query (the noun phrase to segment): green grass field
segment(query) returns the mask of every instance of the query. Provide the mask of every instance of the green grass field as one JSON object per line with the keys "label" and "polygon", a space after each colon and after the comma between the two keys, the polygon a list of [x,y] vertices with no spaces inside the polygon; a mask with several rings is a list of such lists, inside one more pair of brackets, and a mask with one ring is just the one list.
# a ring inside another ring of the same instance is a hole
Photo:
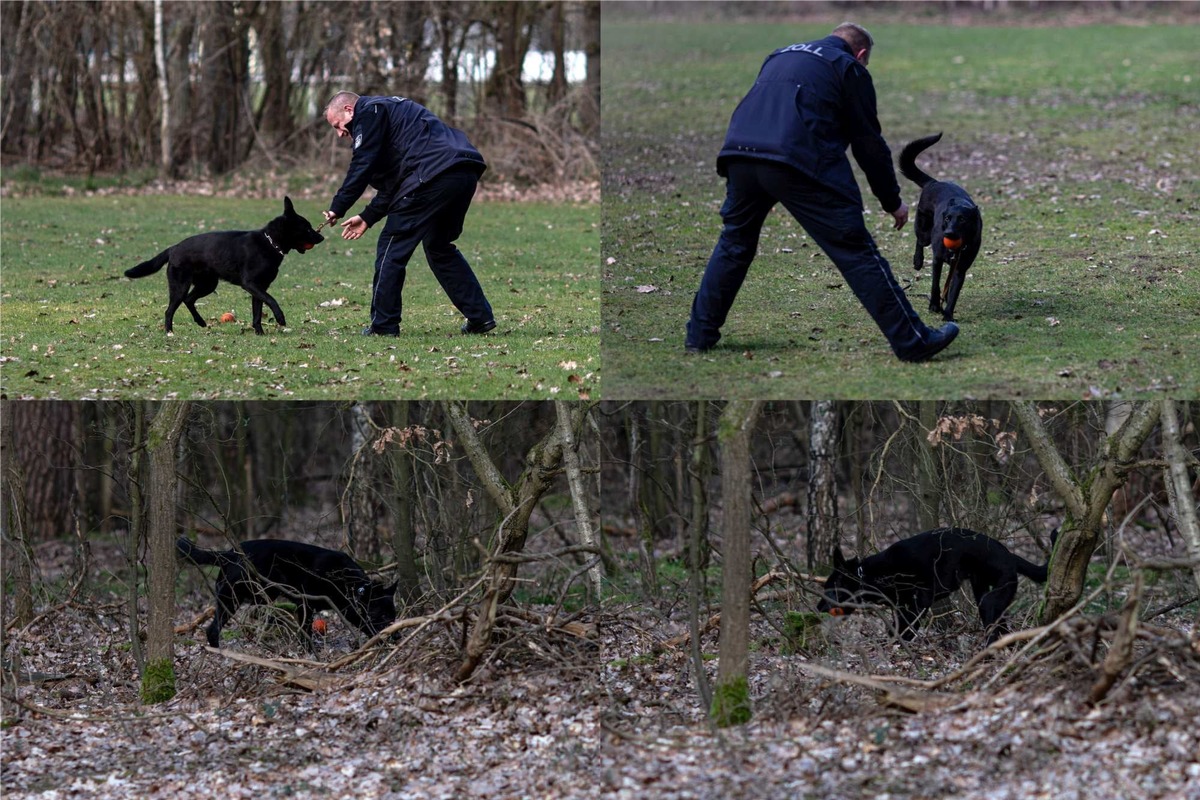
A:
{"label": "green grass field", "polygon": [[[988,28],[877,24],[861,14],[877,41],[871,62],[883,128],[895,156],[910,139],[944,130],[944,139],[917,162],[931,175],[962,184],[982,207],[985,245],[967,280],[955,315],[963,331],[953,346],[930,364],[900,364],[832,265],[785,212],[769,216],[758,253],[716,349],[700,357],[683,357],[683,339],[692,297],[719,232],[724,187],[714,163],[730,115],[771,49],[826,35],[832,26],[622,21],[604,16],[602,350],[610,397],[735,397],[1064,398],[1195,394],[1200,385],[1200,63],[1196,26]],[[867,224],[919,313],[933,325],[942,321],[928,312],[929,269],[914,273],[912,223],[897,234],[858,172],[867,208]],[[904,198],[915,207],[917,186],[900,177]]]}
{"label": "green grass field", "polygon": [[[599,209],[593,205],[476,203],[458,244],[471,262],[496,313],[498,328],[486,336],[463,336],[458,329],[462,320],[430,272],[419,250],[410,264],[404,295],[405,318],[400,338],[362,337],[359,332],[368,322],[377,228],[355,243],[333,237],[305,255],[289,253],[271,289],[290,325],[280,330],[264,309],[266,336],[256,336],[250,326],[250,296],[227,283],[196,305],[211,326],[198,328],[184,307],[176,314],[171,337],[162,331],[167,295],[165,272],[131,282],[122,272],[187,236],[209,230],[256,229],[281,212],[282,202],[203,197],[109,197],[29,197],[4,199],[0,231],[2,271],[0,388],[6,398],[414,399],[423,398],[506,399],[599,397]],[[322,209],[312,203],[297,203],[297,211],[316,222]],[[234,312],[237,323],[215,324],[224,312]]]}

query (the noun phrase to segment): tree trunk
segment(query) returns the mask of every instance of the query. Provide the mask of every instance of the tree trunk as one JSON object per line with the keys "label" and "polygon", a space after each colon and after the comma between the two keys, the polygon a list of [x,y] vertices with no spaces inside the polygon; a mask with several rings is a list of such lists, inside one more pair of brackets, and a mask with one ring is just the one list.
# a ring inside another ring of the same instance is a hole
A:
{"label": "tree trunk", "polygon": [[566,96],[568,88],[565,53],[565,35],[566,31],[565,16],[565,2],[560,0],[550,3],[550,39],[554,60],[553,74],[547,88],[547,106],[552,107]]}
{"label": "tree trunk", "polygon": [[242,146],[239,122],[242,116],[243,84],[245,77],[245,51],[244,32],[238,22],[235,4],[226,0],[221,0],[204,5],[209,13],[202,23],[203,58],[202,64],[205,116],[207,131],[204,141],[205,158],[212,175],[222,175],[237,166]]}
{"label": "tree trunk", "polygon": [[[592,512],[588,504],[583,474],[580,466],[577,442],[575,432],[582,429],[582,420],[586,413],[579,403],[568,403],[564,401],[555,401],[558,434],[562,442],[562,455],[571,495],[574,514],[581,541],[585,546],[596,548],[598,544],[592,524]],[[589,555],[593,563],[588,569],[589,584],[595,603],[600,604],[602,572],[599,559],[594,555]]]}
{"label": "tree trunk", "polygon": [[508,483],[487,452],[474,427],[464,403],[447,402],[444,409],[479,480],[502,516],[489,561],[484,570],[484,589],[456,679],[464,682],[475,671],[488,647],[499,607],[512,593],[519,562],[505,557],[520,553],[528,535],[529,519],[540,498],[550,487],[562,463],[564,443],[556,427],[526,453],[524,471],[514,483]]}
{"label": "tree trunk", "polygon": [[751,495],[752,479],[750,441],[760,406],[759,401],[729,401],[722,415],[719,428],[723,516],[722,608],[720,624],[720,655],[717,681],[710,716],[719,727],[748,723],[751,716],[748,680],[749,615],[751,575]]}
{"label": "tree trunk", "polygon": [[157,70],[161,109],[160,130],[160,151],[159,164],[160,176],[165,179],[171,176],[173,143],[171,125],[171,88],[167,68],[167,48],[163,22],[163,0],[154,0],[154,48]]}
{"label": "tree trunk", "polygon": [[941,480],[935,453],[928,440],[928,435],[936,426],[938,421],[937,402],[932,400],[923,400],[918,403],[918,416],[919,424],[913,437],[913,445],[915,453],[918,493],[917,499],[918,523],[918,530],[923,531],[935,529],[940,525],[941,489]]}
{"label": "tree trunk", "polygon": [[175,696],[173,640],[173,621],[175,604],[176,548],[177,528],[176,519],[177,489],[176,466],[178,446],[187,423],[191,403],[184,401],[162,402],[150,425],[147,442],[148,466],[147,506],[148,576],[147,596],[148,606],[146,662],[142,675],[141,698],[147,705],[165,701]]}
{"label": "tree trunk", "polygon": [[293,124],[290,108],[291,76],[290,63],[287,56],[286,39],[283,22],[284,4],[275,2],[266,2],[257,5],[257,18],[254,24],[258,34],[258,46],[261,57],[263,77],[263,94],[259,111],[256,116],[263,145],[272,150],[284,143],[292,132]]}
{"label": "tree trunk", "polygon": [[584,13],[583,36],[586,65],[584,100],[580,109],[581,124],[586,135],[599,137],[601,132],[601,65],[602,61],[601,38],[601,3],[597,0],[592,0],[584,3]]}
{"label": "tree trunk", "polygon": [[711,470],[709,455],[708,403],[699,400],[695,405],[695,420],[691,448],[689,475],[691,494],[691,514],[690,535],[688,542],[689,588],[688,600],[689,626],[693,671],[702,708],[711,709],[712,695],[700,648],[700,607],[706,596],[705,571],[709,564],[708,518],[709,510],[707,483]]}
{"label": "tree trunk", "polygon": [[78,508],[74,470],[78,467],[78,454],[73,444],[79,411],[78,404],[56,401],[25,401],[11,404],[13,456],[20,460],[25,481],[22,488],[26,508],[25,531],[30,544],[60,538],[71,528],[72,512]]}
{"label": "tree trunk", "polygon": [[1077,480],[1055,446],[1051,437],[1043,425],[1036,406],[1028,402],[1016,402],[1012,407],[1034,453],[1055,491],[1065,504],[1067,512],[1051,560],[1044,605],[1039,616],[1041,624],[1048,624],[1072,608],[1082,595],[1089,561],[1100,541],[1107,506],[1115,490],[1123,484],[1138,451],[1157,423],[1161,407],[1159,402],[1138,403],[1114,437],[1106,441],[1101,459],[1083,480]]}
{"label": "tree trunk", "polygon": [[647,464],[645,436],[639,408],[629,407],[629,442],[631,469],[631,505],[637,531],[639,564],[643,592],[650,598],[659,598],[660,589],[654,555],[655,527],[651,512],[646,503],[644,486],[648,481],[647,475],[649,468]]}
{"label": "tree trunk", "polygon": [[349,467],[341,508],[344,534],[348,549],[354,554],[365,548],[373,553],[376,548],[376,530],[377,516],[375,496],[377,482],[378,461],[370,448],[374,426],[371,419],[371,409],[363,403],[355,403],[350,409],[352,431]]}
{"label": "tree trunk", "polygon": [[[413,481],[412,457],[407,447],[397,447],[391,450],[392,469],[396,500],[395,525],[392,544],[397,564],[398,595],[406,605],[411,605],[420,596],[420,576],[417,568],[416,535],[414,524],[415,495]],[[390,405],[391,416],[390,425],[403,431],[409,425],[411,402],[395,402]]]}
{"label": "tree trunk", "polygon": [[491,3],[486,7],[491,11],[495,32],[495,48],[496,62],[486,88],[486,92],[490,114],[497,117],[519,119],[524,117],[526,110],[525,88],[522,79],[524,59],[529,47],[529,15],[536,13],[536,7],[531,3],[507,1]]}
{"label": "tree trunk", "polygon": [[139,595],[139,568],[142,561],[142,549],[145,542],[146,514],[142,489],[147,479],[143,454],[146,434],[145,419],[146,402],[134,401],[127,404],[129,409],[130,435],[130,458],[128,484],[130,509],[127,542],[127,556],[130,579],[127,583],[127,604],[129,633],[133,659],[140,673],[144,672],[145,660],[142,645],[140,617],[138,605]]}
{"label": "tree trunk", "polygon": [[1200,588],[1200,522],[1197,518],[1197,506],[1189,473],[1189,464],[1194,465],[1195,461],[1184,448],[1174,400],[1164,398],[1161,402],[1161,414],[1163,429],[1163,442],[1167,465],[1164,476],[1171,507],[1181,534],[1184,538],[1188,554],[1192,562],[1192,571],[1196,584]]}
{"label": "tree trunk", "polygon": [[[17,455],[13,440],[14,420],[14,402],[0,402],[0,467],[3,507],[3,563],[6,575],[6,584],[10,585],[13,596],[14,625],[22,627],[33,619],[32,552],[29,541],[28,514],[25,492],[25,475],[21,460]],[[6,630],[9,621],[5,620],[5,626],[0,631]]]}
{"label": "tree trunk", "polygon": [[838,451],[837,407],[834,400],[812,401],[809,417],[809,477],[807,485],[807,542],[806,553],[807,567],[811,572],[818,565],[829,564],[833,550],[840,540],[840,527],[837,508],[836,456]]}
{"label": "tree trunk", "polygon": [[196,151],[202,139],[196,129],[205,115],[195,109],[198,91],[193,88],[190,72],[192,68],[190,58],[194,54],[193,41],[196,37],[198,10],[205,9],[203,4],[171,3],[170,14],[176,20],[173,25],[172,43],[167,56],[167,76],[174,76],[169,102],[170,130],[171,146],[169,172],[170,177],[179,177],[184,171],[185,166],[198,163],[201,157]]}

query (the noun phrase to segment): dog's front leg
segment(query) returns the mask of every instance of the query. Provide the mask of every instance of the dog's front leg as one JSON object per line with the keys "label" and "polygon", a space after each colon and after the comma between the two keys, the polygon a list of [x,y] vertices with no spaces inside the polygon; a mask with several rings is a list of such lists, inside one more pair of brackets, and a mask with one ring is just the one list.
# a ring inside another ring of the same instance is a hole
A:
{"label": "dog's front leg", "polygon": [[252,326],[257,335],[264,335],[264,331],[262,327],[262,322],[263,302],[256,296],[252,296]]}
{"label": "dog's front leg", "polygon": [[942,299],[941,280],[942,270],[944,262],[943,253],[939,252],[938,246],[935,244],[933,248],[933,262],[931,272],[932,285],[931,283],[929,308],[931,312],[939,313],[943,310]]}

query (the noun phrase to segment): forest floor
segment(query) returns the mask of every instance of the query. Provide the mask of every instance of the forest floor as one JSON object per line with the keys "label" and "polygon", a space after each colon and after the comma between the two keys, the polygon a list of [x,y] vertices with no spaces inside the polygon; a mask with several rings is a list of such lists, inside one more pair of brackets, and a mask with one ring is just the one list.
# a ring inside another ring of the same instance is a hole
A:
{"label": "forest floor", "polygon": [[[463,628],[442,623],[334,673],[326,665],[359,645],[340,619],[332,618],[318,669],[290,680],[280,669],[297,667],[303,652],[264,615],[242,611],[223,636],[221,653],[205,649],[199,629],[176,637],[177,697],[154,707],[141,704],[123,607],[118,598],[76,599],[53,606],[30,626],[7,635],[4,682],[1,791],[6,798],[250,797],[527,798],[1056,798],[1200,798],[1200,634],[1193,616],[1164,614],[1142,625],[1133,653],[1100,703],[1089,701],[1107,650],[1094,618],[1076,618],[1030,646],[1022,643],[935,688],[914,683],[951,676],[982,648],[976,619],[954,612],[910,643],[890,644],[881,614],[825,620],[804,645],[786,645],[770,600],[754,616],[749,677],[754,719],[737,728],[713,729],[698,701],[689,645],[667,643],[688,630],[682,601],[672,610],[625,607],[578,615],[570,631],[537,623],[547,608],[502,610],[491,654],[467,684],[454,683]],[[182,600],[176,623],[186,628],[207,603],[198,581]],[[714,678],[719,644],[713,630],[700,639],[706,675]],[[279,669],[233,659],[238,652],[276,663]]]}

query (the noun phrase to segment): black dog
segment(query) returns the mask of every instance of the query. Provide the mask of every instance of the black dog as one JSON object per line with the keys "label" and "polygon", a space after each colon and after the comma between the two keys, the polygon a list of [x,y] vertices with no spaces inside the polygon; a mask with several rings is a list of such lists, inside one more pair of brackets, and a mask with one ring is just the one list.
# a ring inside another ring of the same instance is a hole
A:
{"label": "black dog", "polygon": [[296,213],[290,199],[285,197],[284,214],[272,220],[262,230],[211,232],[190,237],[168,248],[154,258],[125,271],[128,278],[139,278],[155,273],[168,263],[169,301],[165,316],[165,330],[171,333],[174,314],[181,303],[185,304],[199,326],[208,327],[195,306],[195,301],[214,292],[220,279],[242,287],[252,296],[253,329],[262,336],[262,307],[266,302],[279,326],[287,325],[282,310],[267,290],[278,274],[284,255],[293,250],[302,254],[324,240],[304,217]]}
{"label": "black dog", "polygon": [[[951,320],[966,274],[980,251],[982,235],[981,213],[966,191],[954,183],[938,181],[916,167],[915,160],[917,155],[941,139],[940,134],[915,140],[904,147],[899,158],[900,169],[903,175],[921,187],[915,222],[916,246],[913,263],[916,271],[923,267],[923,249],[932,244],[933,262],[929,310],[942,313],[945,320]],[[944,262],[951,266],[944,290],[941,285],[941,272]]]}
{"label": "black dog", "polygon": [[236,550],[212,551],[199,548],[185,538],[179,538],[176,545],[179,556],[197,565],[221,567],[215,588],[216,612],[206,632],[209,646],[219,647],[220,631],[241,604],[266,604],[278,599],[292,600],[300,609],[300,628],[307,645],[312,648],[311,628],[315,610],[336,610],[349,622],[371,637],[395,620],[396,609],[393,597],[397,585],[385,586],[372,582],[361,567],[350,557],[340,552],[304,543],[284,540],[253,540],[242,542]]}
{"label": "black dog", "polygon": [[[825,583],[824,595],[816,608],[836,616],[852,612],[854,607],[866,604],[885,604],[893,606],[897,629],[904,640],[911,640],[919,628],[920,618],[936,601],[955,592],[964,580],[971,584],[981,618],[991,643],[1007,631],[1000,619],[1015,597],[1018,573],[1042,584],[1047,580],[1047,566],[1038,566],[1012,553],[999,542],[982,534],[959,528],[943,528],[925,532],[900,541],[869,558],[845,560],[839,548],[834,553],[834,570]],[[1052,547],[1058,531],[1051,538]]]}

